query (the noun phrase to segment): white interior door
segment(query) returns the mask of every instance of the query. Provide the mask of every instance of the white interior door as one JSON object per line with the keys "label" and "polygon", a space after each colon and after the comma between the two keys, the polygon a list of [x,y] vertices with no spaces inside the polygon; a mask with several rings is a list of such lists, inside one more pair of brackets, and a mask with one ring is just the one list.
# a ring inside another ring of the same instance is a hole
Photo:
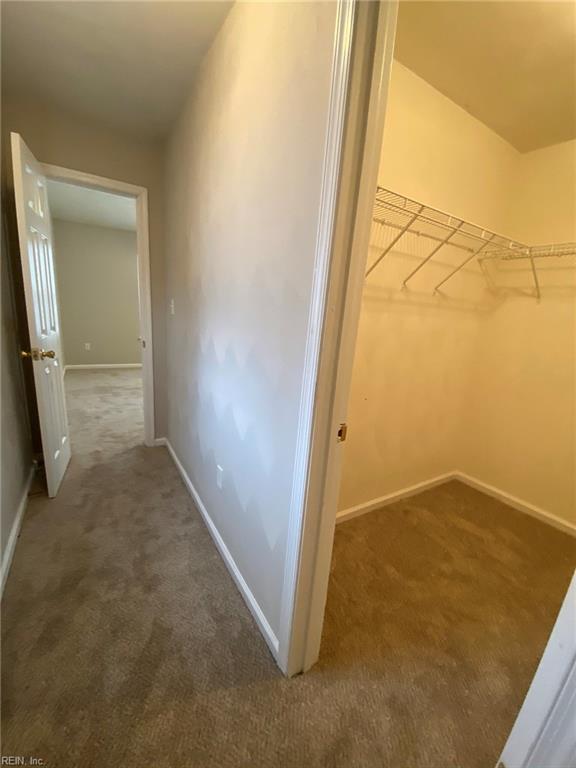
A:
{"label": "white interior door", "polygon": [[575,572],[547,645],[522,707],[502,753],[497,768],[573,768],[576,764],[576,573]]}
{"label": "white interior door", "polygon": [[53,236],[47,196],[46,180],[37,161],[18,133],[11,133],[11,140],[15,198],[21,259],[31,348],[22,352],[32,360],[48,490],[50,498],[56,495],[71,456],[61,361],[61,341],[53,259]]}

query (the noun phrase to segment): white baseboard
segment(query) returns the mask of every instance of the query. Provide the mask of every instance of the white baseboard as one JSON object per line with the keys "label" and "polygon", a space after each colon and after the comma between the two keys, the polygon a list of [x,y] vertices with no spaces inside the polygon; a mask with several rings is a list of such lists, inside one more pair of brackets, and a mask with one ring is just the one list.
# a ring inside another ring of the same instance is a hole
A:
{"label": "white baseboard", "polygon": [[232,577],[261,631],[274,657],[278,659],[279,642],[252,592],[243,577],[224,541],[187,473],[167,438],[157,438],[156,444],[166,446],[181,476],[186,487],[193,499],[195,504],[202,516],[210,534]]}
{"label": "white baseboard", "polygon": [[336,524],[340,523],[403,499],[408,498],[429,489],[442,484],[455,478],[456,473],[450,472],[399,490],[395,492],[376,498],[355,506],[342,510],[337,513]]}
{"label": "white baseboard", "polygon": [[464,473],[456,470],[436,477],[386,495],[343,510],[338,512],[336,520],[337,524],[409,497],[454,479],[486,494],[517,510],[536,518],[568,534],[576,537],[576,525],[562,519],[534,505]]}
{"label": "white baseboard", "polygon": [[124,364],[116,363],[112,363],[108,364],[75,364],[65,365],[63,370],[65,374],[69,370],[86,370],[109,369],[138,369],[142,368],[142,364],[122,363]]}
{"label": "white baseboard", "polygon": [[11,565],[27,504],[29,491],[33,480],[35,467],[32,466],[25,484],[24,491],[19,504],[5,548],[1,566],[0,579],[0,598],[3,594],[5,585]]}
{"label": "white baseboard", "polygon": [[153,442],[154,447],[164,446],[168,446],[167,438],[163,437],[158,437],[160,438],[155,438]]}
{"label": "white baseboard", "polygon": [[542,521],[572,536],[576,536],[576,525],[562,519],[553,514],[497,488],[481,481],[462,472],[458,471],[454,473],[454,478],[496,499],[521,512],[525,513]]}

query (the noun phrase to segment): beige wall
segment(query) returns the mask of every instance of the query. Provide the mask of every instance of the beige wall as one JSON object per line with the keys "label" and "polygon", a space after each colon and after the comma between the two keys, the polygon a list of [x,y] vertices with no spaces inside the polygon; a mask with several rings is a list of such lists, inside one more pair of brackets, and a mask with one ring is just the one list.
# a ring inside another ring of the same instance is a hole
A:
{"label": "beige wall", "polygon": [[540,304],[525,298],[510,298],[496,311],[484,319],[470,372],[466,416],[461,433],[461,456],[457,468],[476,478],[576,525],[576,423],[575,414],[576,380],[575,372],[576,318],[574,295],[545,294]]}
{"label": "beige wall", "polygon": [[[54,219],[53,224],[56,272],[65,365],[89,364],[140,363],[138,290],[136,232]],[[91,350],[85,350],[85,342],[90,342]]]}
{"label": "beige wall", "polygon": [[[344,456],[339,508],[346,509],[381,497],[452,471],[458,458],[461,425],[466,405],[465,387],[483,311],[472,301],[447,301],[432,296],[433,286],[446,272],[423,269],[416,288],[405,292],[400,289],[402,281],[417,263],[410,253],[394,249],[365,282],[347,417],[349,426]],[[369,259],[376,259],[386,242],[382,228],[373,225]],[[477,279],[472,276],[466,292],[474,297]]]}
{"label": "beige wall", "polygon": [[515,189],[515,177],[519,154],[510,144],[398,62],[394,60],[379,173],[380,185],[435,207],[497,231],[503,231],[508,221],[511,196]]}
{"label": "beige wall", "polygon": [[[362,306],[348,412],[350,428],[345,449],[339,508],[346,509],[454,470],[458,455],[459,432],[466,406],[465,386],[481,318],[486,309],[484,282],[474,273],[465,272],[452,301],[432,296],[433,287],[446,273],[445,266],[422,269],[408,292],[400,290],[402,281],[427,252],[428,242],[404,238],[402,249],[394,249],[366,280]],[[519,154],[497,135],[399,63],[394,61],[378,179],[379,185],[485,225],[502,229],[507,214],[507,185],[502,185]],[[368,263],[374,261],[391,237],[379,227],[373,225]],[[448,265],[461,257],[461,252],[445,249],[442,260]]]}
{"label": "beige wall", "polygon": [[[478,271],[466,271],[448,285],[445,297],[432,297],[432,289],[457,257],[445,248],[439,265],[423,269],[408,291],[399,291],[401,281],[426,252],[415,237],[390,253],[366,281],[348,414],[350,423],[341,488],[340,509],[357,505],[458,469],[563,519],[574,519],[575,291],[571,286],[575,271],[551,269],[542,277],[545,288],[543,302],[509,293],[503,303],[490,295]],[[379,175],[379,184],[517,238],[538,242],[571,239],[574,225],[574,142],[523,155],[395,61]],[[369,261],[381,251],[382,231],[374,226]],[[511,281],[531,290],[530,277],[525,270]]]}
{"label": "beige wall", "polygon": [[[325,3],[239,3],[233,7],[204,62],[186,109],[171,139],[167,175],[167,299],[174,299],[175,313],[167,323],[168,436],[238,567],[274,632],[278,632],[308,314],[314,261],[335,20],[335,6]],[[222,490],[217,486],[216,465],[224,467]]]}
{"label": "beige wall", "polygon": [[520,155],[514,191],[514,204],[511,209],[508,228],[513,236],[537,244],[576,241],[576,139]]}
{"label": "beige wall", "polygon": [[152,313],[155,379],[154,383],[156,435],[164,435],[166,423],[165,394],[165,326],[163,244],[163,221],[164,199],[163,176],[163,145],[136,139],[66,112],[37,104],[32,100],[24,103],[2,103],[4,161],[9,161],[9,131],[16,131],[20,133],[38,160],[143,186],[148,189],[149,200]]}
{"label": "beige wall", "polygon": [[[472,475],[561,518],[576,524],[576,258],[540,262],[538,270],[542,287],[542,298],[539,304],[530,298],[512,295],[484,320],[470,373],[471,382],[466,427],[463,431],[462,469]],[[517,195],[511,213],[511,231],[524,242],[543,243],[576,240],[576,141],[571,141],[519,156]],[[532,289],[531,272],[525,264],[522,274],[515,276],[517,285]]]}
{"label": "beige wall", "polygon": [[1,562],[4,563],[7,542],[25,491],[32,463],[32,450],[22,368],[19,353],[18,333],[11,270],[11,255],[8,251],[3,210],[1,232],[2,237],[1,272],[1,317],[2,321],[1,336],[1,448],[0,465],[1,509]]}

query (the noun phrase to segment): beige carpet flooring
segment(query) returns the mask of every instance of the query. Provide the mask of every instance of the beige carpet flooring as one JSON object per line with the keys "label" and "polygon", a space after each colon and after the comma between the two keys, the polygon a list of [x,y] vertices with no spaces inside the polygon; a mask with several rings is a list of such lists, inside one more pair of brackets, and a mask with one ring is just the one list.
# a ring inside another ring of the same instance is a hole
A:
{"label": "beige carpet flooring", "polygon": [[34,756],[57,768],[352,768],[493,768],[534,672],[566,590],[575,561],[574,540],[460,484],[453,482],[338,526],[321,660],[310,673],[291,680],[283,680],[217,553],[165,449],[142,447],[141,387],[137,373],[68,373],[67,385],[74,455],[58,498],[33,497],[30,502],[3,600],[3,754]]}

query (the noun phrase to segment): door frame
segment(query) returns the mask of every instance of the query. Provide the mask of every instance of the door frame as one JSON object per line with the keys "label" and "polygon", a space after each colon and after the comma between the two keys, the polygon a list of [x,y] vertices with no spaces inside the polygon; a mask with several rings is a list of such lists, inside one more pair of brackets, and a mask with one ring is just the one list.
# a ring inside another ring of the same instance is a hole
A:
{"label": "door frame", "polygon": [[152,322],[148,206],[148,190],[144,187],[121,181],[51,164],[41,163],[42,170],[47,178],[135,199],[136,205],[137,257],[139,318],[139,325],[142,344],[142,365],[144,428],[144,442],[147,447],[155,446],[154,379],[154,368]]}
{"label": "door frame", "polygon": [[500,757],[496,768],[537,768],[545,764],[544,760],[561,734],[566,734],[572,722],[576,681],[576,638],[574,629],[576,625],[576,574],[575,570],[547,644],[527,693]]}
{"label": "door frame", "polygon": [[392,63],[399,0],[381,0],[377,3],[339,0],[340,29],[347,32],[342,36],[346,53],[340,56],[342,71],[333,78],[333,89],[344,103],[331,105],[317,246],[299,418],[281,614],[279,664],[288,676],[309,670],[318,659],[324,617],[336,517],[343,443],[338,438],[339,425],[345,422],[360,312],[366,261]]}

